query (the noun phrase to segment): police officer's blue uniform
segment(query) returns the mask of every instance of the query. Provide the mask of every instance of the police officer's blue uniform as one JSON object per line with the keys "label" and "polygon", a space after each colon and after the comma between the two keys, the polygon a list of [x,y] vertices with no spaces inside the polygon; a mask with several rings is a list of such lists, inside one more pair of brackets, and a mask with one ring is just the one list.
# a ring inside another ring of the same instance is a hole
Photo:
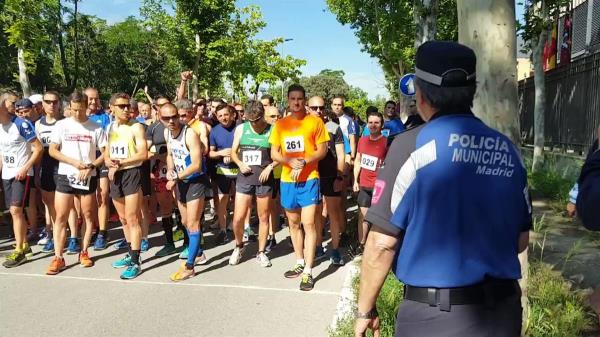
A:
{"label": "police officer's blue uniform", "polygon": [[[518,150],[507,137],[487,126],[472,114],[467,105],[465,109],[449,111],[441,107],[427,123],[399,134],[393,142],[375,185],[371,207],[365,218],[381,231],[404,238],[393,269],[398,279],[405,283],[405,299],[399,310],[396,325],[396,336],[518,336],[521,328],[520,290],[517,281],[521,276],[518,258],[520,236],[531,228],[531,208],[527,186],[527,175]],[[440,87],[475,86],[475,56],[472,50],[459,44],[446,42],[427,42],[417,52],[417,78]]]}

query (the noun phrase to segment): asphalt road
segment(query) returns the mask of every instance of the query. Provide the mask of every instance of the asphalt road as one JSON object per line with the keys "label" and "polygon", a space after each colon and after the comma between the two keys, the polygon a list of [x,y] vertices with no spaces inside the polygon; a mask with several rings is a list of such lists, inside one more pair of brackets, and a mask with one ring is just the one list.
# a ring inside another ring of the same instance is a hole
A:
{"label": "asphalt road", "polygon": [[[68,269],[55,276],[44,275],[53,254],[41,253],[41,246],[33,246],[34,256],[32,260],[16,268],[8,269],[0,266],[0,336],[256,336],[326,336],[328,327],[333,318],[347,267],[331,268],[327,259],[316,266],[312,272],[316,280],[315,289],[309,292],[298,291],[300,279],[285,279],[282,274],[296,262],[291,249],[284,240],[289,231],[285,228],[276,235],[279,243],[271,254],[272,268],[262,268],[254,260],[256,244],[250,244],[240,266],[228,266],[228,259],[234,243],[212,248],[212,234],[206,236],[208,264],[196,267],[196,277],[179,283],[170,282],[169,275],[176,270],[180,261],[174,256],[159,259],[152,257],[162,243],[160,232],[150,235],[151,249],[142,255],[144,273],[134,280],[123,281],[119,277],[121,270],[113,269],[110,264],[125,253],[110,248],[97,252],[90,249],[90,254],[96,265],[91,268],[83,268],[77,264],[77,255],[65,255]],[[12,242],[6,238],[8,228],[0,224],[0,257],[10,253]],[[120,229],[112,229],[110,235],[114,238],[123,236]]]}

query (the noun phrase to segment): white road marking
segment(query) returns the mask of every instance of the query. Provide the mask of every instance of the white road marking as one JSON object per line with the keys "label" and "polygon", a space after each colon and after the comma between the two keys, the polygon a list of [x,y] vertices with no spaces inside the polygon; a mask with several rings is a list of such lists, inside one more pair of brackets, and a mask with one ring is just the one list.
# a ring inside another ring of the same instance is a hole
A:
{"label": "white road marking", "polygon": [[305,293],[308,295],[318,295],[339,296],[339,293],[330,291],[313,290],[305,292],[298,289],[290,289],[280,288],[264,287],[244,285],[216,284],[203,284],[179,282],[162,282],[154,281],[132,280],[110,279],[81,277],[61,275],[51,275],[22,273],[12,273],[0,272],[0,275],[33,277],[55,279],[65,279],[89,281],[111,282],[129,284],[163,285],[174,286],[201,287],[202,288],[227,288],[253,290],[268,291],[290,292],[293,293]]}

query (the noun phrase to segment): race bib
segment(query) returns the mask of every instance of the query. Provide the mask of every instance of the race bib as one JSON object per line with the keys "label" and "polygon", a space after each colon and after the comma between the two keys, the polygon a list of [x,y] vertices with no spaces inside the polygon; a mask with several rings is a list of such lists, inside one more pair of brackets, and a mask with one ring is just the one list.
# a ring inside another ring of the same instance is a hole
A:
{"label": "race bib", "polygon": [[71,174],[67,176],[69,186],[75,189],[84,190],[89,190],[91,177],[89,177],[84,181],[80,181],[78,177],[78,174]]}
{"label": "race bib", "polygon": [[262,161],[262,152],[260,151],[244,151],[242,155],[242,159],[243,163],[249,166],[260,166]]}
{"label": "race bib", "polygon": [[284,138],[284,143],[285,149],[287,153],[295,153],[304,152],[305,147],[304,142],[304,137],[302,136],[295,136],[291,137],[288,137]]}
{"label": "race bib", "polygon": [[165,178],[165,180],[167,176],[167,172],[168,170],[166,165],[162,165],[162,166],[159,171],[159,178]]}
{"label": "race bib", "polygon": [[7,168],[17,168],[18,163],[17,165],[16,155],[12,153],[7,153],[2,156],[3,164],[4,167]]}
{"label": "race bib", "polygon": [[361,168],[372,171],[376,171],[378,162],[378,158],[376,157],[365,154],[361,154]]}
{"label": "race bib", "polygon": [[127,159],[129,156],[129,149],[126,143],[122,142],[112,142],[110,145],[110,158],[113,159]]}
{"label": "race bib", "polygon": [[41,144],[42,142],[43,147],[48,147],[51,142],[51,139],[50,132],[45,132],[41,134],[40,135],[40,139],[39,137]]}

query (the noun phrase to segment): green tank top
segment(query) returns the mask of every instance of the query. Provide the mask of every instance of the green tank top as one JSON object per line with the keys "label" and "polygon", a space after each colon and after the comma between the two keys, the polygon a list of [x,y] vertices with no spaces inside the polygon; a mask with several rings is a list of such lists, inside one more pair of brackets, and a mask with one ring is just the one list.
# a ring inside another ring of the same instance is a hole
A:
{"label": "green tank top", "polygon": [[[265,167],[271,163],[272,161],[270,154],[271,145],[268,141],[271,133],[272,126],[268,124],[261,134],[256,133],[249,122],[245,122],[242,126],[242,134],[240,140],[240,160],[252,168],[252,173],[246,174],[238,173],[238,182],[249,185],[262,185],[259,180],[259,177]],[[272,174],[267,184],[268,183],[272,182],[273,176]]]}

